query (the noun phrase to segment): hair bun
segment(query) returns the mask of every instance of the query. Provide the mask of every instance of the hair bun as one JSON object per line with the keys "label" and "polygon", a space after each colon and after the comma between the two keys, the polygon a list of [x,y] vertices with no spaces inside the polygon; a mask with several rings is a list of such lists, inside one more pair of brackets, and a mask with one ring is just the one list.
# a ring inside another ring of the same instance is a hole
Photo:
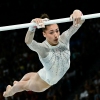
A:
{"label": "hair bun", "polygon": [[43,14],[42,14],[40,18],[45,19],[43,18],[48,18],[49,20],[49,16],[45,13]]}

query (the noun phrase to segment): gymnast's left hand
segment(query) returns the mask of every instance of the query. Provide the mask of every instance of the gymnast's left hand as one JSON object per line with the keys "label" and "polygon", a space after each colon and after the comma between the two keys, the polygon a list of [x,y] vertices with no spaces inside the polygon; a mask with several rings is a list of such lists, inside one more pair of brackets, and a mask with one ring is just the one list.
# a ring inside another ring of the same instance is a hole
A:
{"label": "gymnast's left hand", "polygon": [[81,20],[81,16],[83,16],[83,13],[79,10],[74,10],[72,14],[71,13],[70,18],[73,22],[73,25],[77,26],[77,25],[81,24],[86,20]]}

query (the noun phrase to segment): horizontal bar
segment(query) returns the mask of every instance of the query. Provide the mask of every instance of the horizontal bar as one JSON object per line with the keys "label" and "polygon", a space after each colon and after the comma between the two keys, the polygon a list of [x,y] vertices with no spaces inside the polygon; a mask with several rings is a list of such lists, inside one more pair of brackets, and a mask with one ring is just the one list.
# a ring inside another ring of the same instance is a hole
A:
{"label": "horizontal bar", "polygon": [[[18,29],[27,28],[31,26],[37,26],[36,23],[27,23],[23,24],[19,24],[15,25],[4,26],[0,27],[0,31],[4,31]],[[50,20],[46,22],[43,23],[46,25],[58,23],[71,22],[72,20],[71,21],[69,16],[68,18],[62,18],[58,19]],[[100,13],[97,13],[93,14],[84,15],[80,18],[83,20],[88,19],[96,18],[100,17]]]}

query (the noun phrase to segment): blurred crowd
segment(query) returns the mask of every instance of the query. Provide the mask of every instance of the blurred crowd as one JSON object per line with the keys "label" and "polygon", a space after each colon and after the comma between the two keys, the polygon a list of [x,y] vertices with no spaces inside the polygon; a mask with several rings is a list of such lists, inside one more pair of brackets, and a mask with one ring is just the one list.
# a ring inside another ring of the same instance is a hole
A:
{"label": "blurred crowd", "polygon": [[[95,67],[95,62],[99,59],[100,55],[99,50],[100,52],[99,44],[100,46],[100,30],[99,19],[90,20],[86,21],[76,34],[73,35],[70,41],[71,58],[71,63],[70,68],[68,71],[60,81],[55,85],[49,88],[49,89],[42,93],[36,93],[32,91],[25,91],[18,93],[11,97],[5,98],[3,96],[3,92],[5,91],[6,87],[8,84],[13,85],[13,81],[17,80],[18,82],[23,76],[23,75],[29,72],[37,72],[41,67],[42,69],[42,65],[39,60],[37,54],[29,49],[25,43],[24,40],[27,29],[15,30],[10,31],[0,32],[0,100],[48,100],[100,100],[100,68],[99,70],[92,73],[91,77],[87,77],[90,75],[89,72],[92,68],[94,64]],[[35,37],[36,41],[40,42],[44,39],[40,33],[38,33],[42,30],[37,31]],[[61,31],[65,31],[66,27],[66,23],[60,27]],[[79,91],[76,94],[75,91]],[[68,98],[73,97],[73,99]],[[71,95],[73,94],[74,96]]]}

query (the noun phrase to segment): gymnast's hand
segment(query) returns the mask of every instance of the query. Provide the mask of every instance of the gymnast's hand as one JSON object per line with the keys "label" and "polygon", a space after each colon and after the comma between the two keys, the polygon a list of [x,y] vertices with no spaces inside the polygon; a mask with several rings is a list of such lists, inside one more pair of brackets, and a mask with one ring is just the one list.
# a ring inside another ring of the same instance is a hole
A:
{"label": "gymnast's hand", "polygon": [[42,19],[40,18],[36,18],[34,19],[30,22],[34,22],[38,25],[35,27],[40,28],[45,28],[44,22],[49,20],[46,18]]}
{"label": "gymnast's hand", "polygon": [[83,23],[84,21],[85,20],[81,20],[81,16],[83,16],[83,13],[79,10],[74,10],[72,14],[70,15],[70,19],[73,20],[73,25],[77,26],[78,25]]}

